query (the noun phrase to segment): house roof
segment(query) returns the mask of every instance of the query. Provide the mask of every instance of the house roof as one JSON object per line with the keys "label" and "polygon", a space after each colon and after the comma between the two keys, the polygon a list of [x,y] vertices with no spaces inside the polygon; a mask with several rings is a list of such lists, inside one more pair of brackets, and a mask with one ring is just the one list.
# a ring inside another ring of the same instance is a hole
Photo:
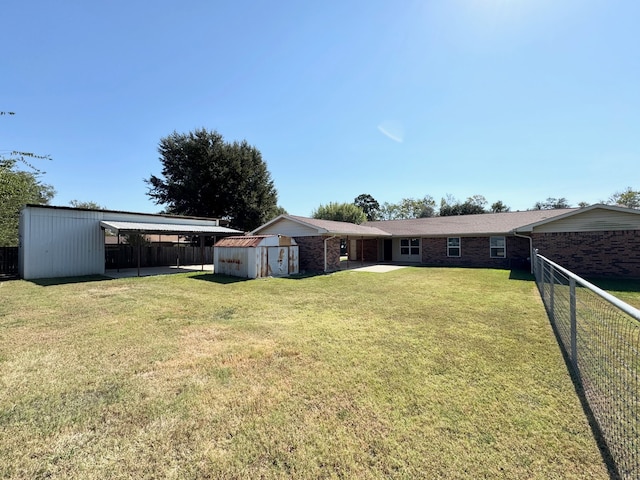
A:
{"label": "house roof", "polygon": [[305,227],[313,231],[318,235],[322,236],[329,235],[372,237],[390,236],[390,234],[381,229],[374,226],[352,224],[354,223],[317,219],[284,214],[279,216],[250,233],[255,234],[262,230],[281,222],[291,222]]}
{"label": "house roof", "polygon": [[[282,215],[255,230],[251,233],[278,230],[277,226],[279,222],[304,226],[308,231],[318,235],[328,235],[378,237],[393,236],[397,237],[444,236],[502,235],[531,232],[537,227],[571,217],[579,218],[584,214],[600,209],[607,215],[609,228],[614,222],[613,216],[623,214],[640,215],[640,211],[623,207],[598,204],[581,208],[537,210],[452,216],[438,216],[434,217],[367,222],[361,225],[289,215]],[[595,226],[601,227],[605,224],[601,222]],[[622,228],[617,224],[616,228]]]}
{"label": "house roof", "polygon": [[367,222],[365,225],[383,230],[394,236],[400,236],[427,235],[434,236],[508,234],[524,226],[544,221],[551,221],[556,218],[578,210],[579,209],[553,209],[551,210],[538,210],[468,215],[450,216]]}

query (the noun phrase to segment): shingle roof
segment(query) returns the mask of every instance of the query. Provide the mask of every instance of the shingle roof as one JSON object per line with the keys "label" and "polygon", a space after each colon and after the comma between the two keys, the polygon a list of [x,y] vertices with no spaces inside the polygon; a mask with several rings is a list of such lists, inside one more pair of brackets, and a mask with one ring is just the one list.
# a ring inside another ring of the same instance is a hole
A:
{"label": "shingle roof", "polygon": [[371,236],[375,237],[384,236],[388,236],[390,234],[381,229],[371,225],[359,225],[351,223],[310,218],[291,215],[286,215],[285,217],[306,225],[313,227],[319,230],[319,233],[326,234],[344,235],[365,236]]}
{"label": "shingle roof", "polygon": [[433,236],[505,234],[510,233],[519,228],[548,219],[566,214],[577,209],[554,209],[550,210],[537,210],[497,213],[423,218],[366,222],[365,226],[377,228],[396,236],[428,235]]}

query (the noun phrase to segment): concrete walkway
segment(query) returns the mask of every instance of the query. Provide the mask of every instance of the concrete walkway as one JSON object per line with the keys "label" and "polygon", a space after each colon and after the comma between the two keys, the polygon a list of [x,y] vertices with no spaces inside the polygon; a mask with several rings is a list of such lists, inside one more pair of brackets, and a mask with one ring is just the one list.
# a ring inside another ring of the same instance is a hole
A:
{"label": "concrete walkway", "polygon": [[376,265],[372,265],[361,267],[353,268],[349,270],[356,271],[365,272],[384,273],[392,271],[399,269],[406,268],[405,266],[397,265],[378,264]]}
{"label": "concrete walkway", "polygon": [[355,261],[348,261],[343,259],[340,263],[340,270],[360,271],[365,272],[384,273],[407,267],[403,265],[384,263],[380,263]]}
{"label": "concrete walkway", "polygon": [[105,276],[116,279],[121,278],[137,277],[174,274],[179,273],[204,272],[209,273],[213,273],[213,264],[204,264],[204,270],[202,265],[198,264],[199,265],[189,265],[173,266],[151,267],[140,268],[138,273],[138,268],[130,268],[117,270],[113,269],[106,270]]}

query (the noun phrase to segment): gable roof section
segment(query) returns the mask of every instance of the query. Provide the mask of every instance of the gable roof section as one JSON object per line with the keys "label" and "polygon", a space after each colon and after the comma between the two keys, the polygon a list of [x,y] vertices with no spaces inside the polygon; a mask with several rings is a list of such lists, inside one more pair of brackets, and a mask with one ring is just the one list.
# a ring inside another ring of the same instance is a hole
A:
{"label": "gable roof section", "polygon": [[[355,224],[351,223],[317,219],[291,215],[281,215],[259,227],[250,234],[254,235],[264,233],[274,233],[276,232],[292,236],[349,236],[372,237],[390,236],[390,234],[379,228],[375,227]],[[297,233],[292,233],[292,229],[296,229]]]}
{"label": "gable roof section", "polygon": [[552,232],[551,231],[563,232],[572,231],[601,231],[624,230],[635,230],[640,229],[640,210],[616,206],[600,204],[596,204],[586,207],[572,210],[556,217],[541,220],[530,224],[524,225],[516,229],[517,232],[526,233],[530,233],[535,230]]}
{"label": "gable roof section", "polygon": [[556,209],[552,210],[538,210],[453,216],[435,217],[367,222],[366,225],[381,229],[395,236],[459,236],[482,235],[503,235],[512,233],[522,226],[543,221],[550,221],[555,218],[570,213],[577,209]]}

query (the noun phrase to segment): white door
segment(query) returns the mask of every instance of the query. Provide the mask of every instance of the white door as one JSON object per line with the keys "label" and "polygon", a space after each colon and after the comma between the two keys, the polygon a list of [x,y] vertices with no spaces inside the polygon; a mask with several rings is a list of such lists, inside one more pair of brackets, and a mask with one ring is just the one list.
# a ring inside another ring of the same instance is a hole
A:
{"label": "white door", "polygon": [[268,267],[270,275],[276,277],[289,275],[288,267],[289,265],[288,258],[288,247],[268,247]]}

